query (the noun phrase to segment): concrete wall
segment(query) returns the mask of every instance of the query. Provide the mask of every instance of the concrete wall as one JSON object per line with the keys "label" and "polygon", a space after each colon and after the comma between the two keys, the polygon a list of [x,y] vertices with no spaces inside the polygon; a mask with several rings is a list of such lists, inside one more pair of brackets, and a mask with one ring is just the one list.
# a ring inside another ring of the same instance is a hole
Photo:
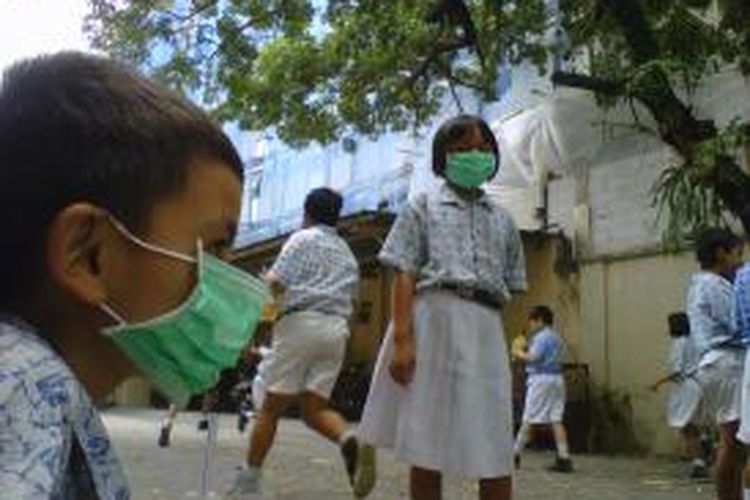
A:
{"label": "concrete wall", "polygon": [[581,288],[581,357],[589,364],[594,381],[611,389],[628,393],[632,401],[635,428],[639,442],[644,448],[657,453],[674,453],[677,449],[677,434],[665,425],[666,390],[656,394],[648,390],[647,386],[666,373],[669,342],[665,317],[671,312],[684,309],[684,293],[688,277],[696,268],[691,254],[673,256],[657,255],[587,264],[583,266],[580,278]]}

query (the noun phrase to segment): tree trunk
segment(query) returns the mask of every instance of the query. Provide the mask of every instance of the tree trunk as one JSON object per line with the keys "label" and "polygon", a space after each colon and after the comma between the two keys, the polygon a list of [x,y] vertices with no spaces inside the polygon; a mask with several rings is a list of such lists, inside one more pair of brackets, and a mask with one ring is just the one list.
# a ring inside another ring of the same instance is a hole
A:
{"label": "tree trunk", "polygon": [[[655,67],[646,77],[648,90],[633,96],[646,107],[657,121],[661,138],[675,149],[688,163],[692,161],[697,144],[702,141],[716,137],[719,132],[714,122],[706,120],[698,120],[691,109],[676,96],[668,77],[661,69]],[[635,64],[645,64],[658,58],[661,53],[638,0],[600,0],[600,8],[619,23]],[[738,216],[750,202],[750,178],[735,160],[729,157],[723,157],[714,167],[713,172],[703,180],[711,185],[728,210]],[[750,228],[745,228],[749,233]]]}

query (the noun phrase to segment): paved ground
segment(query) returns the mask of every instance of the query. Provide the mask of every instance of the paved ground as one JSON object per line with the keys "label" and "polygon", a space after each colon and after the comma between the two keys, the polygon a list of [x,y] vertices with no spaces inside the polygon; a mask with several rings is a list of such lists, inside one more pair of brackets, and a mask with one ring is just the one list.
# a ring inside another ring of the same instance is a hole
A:
{"label": "paved ground", "polygon": [[[524,457],[524,466],[515,479],[515,500],[551,499],[556,500],[709,500],[713,490],[710,484],[691,482],[682,478],[684,465],[661,459],[641,459],[582,456],[574,456],[576,473],[568,476],[555,475],[544,470],[553,457],[545,453],[527,453]],[[154,411],[117,409],[106,413],[105,420],[124,459],[135,487],[135,500],[155,500],[200,498],[202,464],[205,454],[206,434],[196,431],[197,414],[181,415],[175,430],[171,448],[160,449],[156,444],[160,414]],[[281,426],[276,445],[269,458],[264,477],[267,494],[261,498],[281,500],[313,499],[332,500],[352,498],[336,448],[319,438],[295,421],[286,421]],[[220,498],[233,477],[235,466],[241,462],[248,435],[237,433],[235,420],[230,414],[219,417],[219,432],[210,481],[212,493],[208,498]],[[379,455],[379,481],[370,499],[386,500],[406,498],[407,482],[406,469],[385,452]],[[444,488],[446,500],[459,500],[477,498],[474,484],[448,478]]]}

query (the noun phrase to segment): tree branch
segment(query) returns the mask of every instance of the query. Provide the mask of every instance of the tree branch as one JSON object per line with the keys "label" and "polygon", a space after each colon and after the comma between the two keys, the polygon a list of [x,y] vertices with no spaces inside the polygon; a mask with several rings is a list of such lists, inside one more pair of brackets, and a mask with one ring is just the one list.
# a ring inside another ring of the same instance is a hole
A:
{"label": "tree branch", "polygon": [[[678,98],[673,89],[668,75],[659,67],[653,66],[644,78],[643,87],[649,90],[636,91],[632,97],[640,101],[651,113],[658,124],[659,134],[662,139],[671,146],[689,163],[693,160],[697,144],[708,139],[715,138],[719,132],[714,122],[709,120],[698,120],[693,113],[693,110]],[[599,7],[619,24],[630,50],[631,57],[636,64],[643,65],[658,58],[660,54],[660,49],[639,2],[635,0],[599,0]],[[738,164],[730,158],[726,158],[715,165],[710,180],[723,203],[731,212],[738,214],[743,211],[750,195],[750,176],[744,173]]]}
{"label": "tree branch", "polygon": [[437,42],[435,44],[430,52],[420,64],[418,68],[408,77],[404,83],[408,88],[412,88],[418,80],[426,75],[427,71],[432,64],[437,62],[439,56],[444,53],[459,50],[468,46],[467,42],[464,40],[457,40],[459,41],[447,42]]}
{"label": "tree branch", "polygon": [[557,71],[552,74],[551,79],[554,84],[562,86],[581,89],[591,91],[603,95],[616,97],[625,95],[625,85],[621,82],[615,81],[574,73]]}

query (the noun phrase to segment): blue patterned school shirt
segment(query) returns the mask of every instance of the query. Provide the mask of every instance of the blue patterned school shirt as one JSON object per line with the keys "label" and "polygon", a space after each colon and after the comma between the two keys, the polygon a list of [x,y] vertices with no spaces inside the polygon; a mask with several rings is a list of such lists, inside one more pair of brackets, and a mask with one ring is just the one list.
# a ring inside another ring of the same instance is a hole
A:
{"label": "blue patterned school shirt", "polygon": [[128,500],[132,495],[122,466],[115,452],[98,413],[85,391],[67,365],[31,327],[15,319],[0,316],[0,498],[18,500],[46,499],[55,500]]}
{"label": "blue patterned school shirt", "polygon": [[736,274],[734,285],[735,297],[735,305],[733,315],[736,329],[743,342],[746,346],[750,344],[750,263],[746,263]]}
{"label": "blue patterned school shirt", "polygon": [[280,278],[285,288],[285,293],[282,308],[284,312],[304,310],[314,311],[346,317],[350,316],[353,308],[352,301],[358,291],[359,275],[358,262],[345,240],[338,235],[334,227],[323,225],[317,225],[296,232],[288,239],[270,271]]}
{"label": "blue patterned school shirt", "polygon": [[441,284],[459,285],[492,293],[503,303],[507,302],[513,292],[525,291],[527,284],[523,248],[519,232],[510,214],[485,194],[471,201],[462,198],[443,183],[438,190],[420,194],[409,202],[394,224],[378,257],[384,264],[417,276],[417,289],[422,290]]}
{"label": "blue patterned school shirt", "polygon": [[701,271],[692,276],[688,293],[686,310],[690,325],[690,334],[701,360],[701,365],[706,364],[723,351],[733,351],[745,349],[732,321],[735,300],[734,291],[732,283],[721,275],[711,272]]}
{"label": "blue patterned school shirt", "polygon": [[558,375],[563,373],[563,362],[565,354],[565,344],[559,334],[550,327],[545,327],[533,336],[528,350],[529,358],[526,363],[526,370],[528,375]]}

